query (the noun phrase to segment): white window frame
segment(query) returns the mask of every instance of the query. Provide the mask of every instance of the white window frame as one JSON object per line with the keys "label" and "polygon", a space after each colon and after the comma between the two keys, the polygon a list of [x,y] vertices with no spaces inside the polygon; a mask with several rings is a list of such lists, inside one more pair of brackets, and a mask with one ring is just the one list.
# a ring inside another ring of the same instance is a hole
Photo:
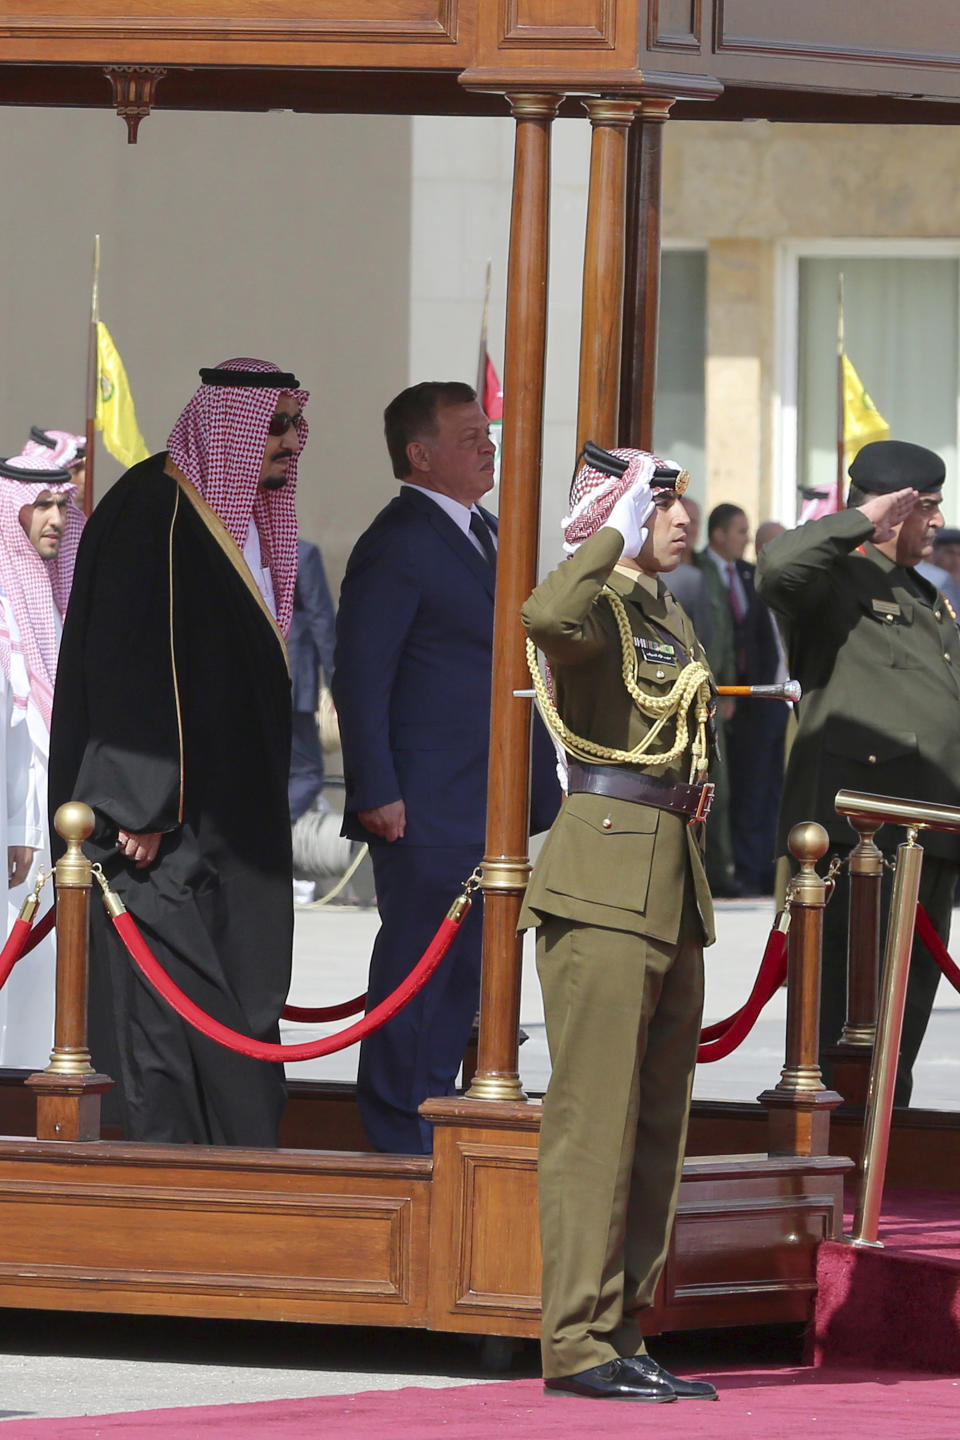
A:
{"label": "white window frame", "polygon": [[[777,246],[776,261],[774,414],[774,454],[776,458],[775,512],[787,526],[795,523],[798,511],[797,461],[799,384],[798,361],[799,337],[799,268],[801,259],[849,256],[853,258],[914,259],[948,258],[960,261],[960,240],[839,237],[782,242]],[[954,481],[947,493],[952,495],[950,507],[954,521],[960,514],[960,496],[958,492],[959,477],[947,477]],[[958,448],[960,452],[960,392],[958,388],[956,408],[956,429]],[[960,348],[960,308],[958,304],[957,333]]]}

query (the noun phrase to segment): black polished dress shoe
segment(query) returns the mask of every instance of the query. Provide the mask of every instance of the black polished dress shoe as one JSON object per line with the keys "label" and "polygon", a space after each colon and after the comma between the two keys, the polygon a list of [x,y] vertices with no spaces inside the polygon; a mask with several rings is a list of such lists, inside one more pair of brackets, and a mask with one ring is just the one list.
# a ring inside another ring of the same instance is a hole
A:
{"label": "black polished dress shoe", "polygon": [[641,1355],[625,1359],[623,1363],[636,1375],[641,1376],[645,1382],[656,1381],[670,1386],[678,1399],[688,1398],[693,1399],[715,1400],[719,1398],[717,1390],[710,1382],[682,1379],[673,1375],[648,1355]]}
{"label": "black polished dress shoe", "polygon": [[602,1398],[657,1403],[668,1403],[678,1398],[667,1378],[652,1374],[648,1376],[637,1371],[634,1361],[616,1358],[608,1362],[569,1376],[546,1379],[544,1384],[547,1394],[570,1393],[590,1398]]}

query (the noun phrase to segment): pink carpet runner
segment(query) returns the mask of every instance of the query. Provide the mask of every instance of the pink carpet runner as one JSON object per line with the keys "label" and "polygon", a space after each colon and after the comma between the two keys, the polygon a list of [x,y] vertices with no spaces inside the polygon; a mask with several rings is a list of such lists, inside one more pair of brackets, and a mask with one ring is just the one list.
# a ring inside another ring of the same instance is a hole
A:
{"label": "pink carpet runner", "polygon": [[[812,1357],[818,1366],[868,1366],[884,1369],[926,1370],[960,1375],[960,1193],[887,1192],[879,1232],[884,1249],[861,1249],[827,1241],[819,1248],[817,1273],[818,1291]],[[955,1432],[960,1436],[960,1411]]]}
{"label": "pink carpet runner", "polygon": [[711,1376],[720,1388],[720,1402],[678,1402],[664,1407],[544,1396],[539,1381],[527,1379],[442,1389],[415,1388],[312,1399],[140,1412],[74,1419],[5,1421],[0,1428],[4,1440],[202,1440],[366,1440],[518,1440],[570,1440],[592,1433],[613,1440],[641,1435],[656,1440],[841,1440],[867,1435],[873,1440],[956,1440],[960,1430],[960,1380],[941,1377],[857,1371],[780,1369],[720,1372]]}

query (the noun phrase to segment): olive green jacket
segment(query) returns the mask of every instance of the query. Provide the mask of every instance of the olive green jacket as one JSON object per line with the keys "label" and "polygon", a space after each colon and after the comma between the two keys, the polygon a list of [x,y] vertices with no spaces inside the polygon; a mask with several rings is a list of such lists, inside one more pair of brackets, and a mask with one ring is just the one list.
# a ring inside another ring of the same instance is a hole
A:
{"label": "olive green jacket", "polygon": [[[621,642],[612,610],[600,593],[606,584],[625,600],[637,651],[639,685],[654,695],[667,693],[689,659],[707,662],[689,619],[660,583],[656,597],[614,568],[623,543],[618,531],[604,527],[538,585],[522,610],[524,626],[550,663],[559,714],[575,734],[613,748],[632,749],[648,731],[652,722],[636,709],[623,683]],[[627,801],[577,793],[566,799],[540,853],[526,893],[518,928],[534,927],[547,914],[643,935],[672,945],[678,939],[686,878],[691,875],[707,944],[714,940],[712,904],[702,864],[701,824],[691,828],[685,817]],[[686,784],[689,778],[689,750],[670,767],[651,763],[643,772]],[[656,741],[657,751],[672,747],[676,723],[670,720]],[[691,709],[690,737],[694,737],[695,720]]]}
{"label": "olive green jacket", "polygon": [[[833,843],[854,844],[856,833],[834,810],[834,794],[842,788],[960,806],[960,633],[942,594],[913,570],[898,566],[868,542],[874,530],[869,518],[854,507],[785,533],[763,547],[758,568],[758,592],[776,615],[783,634],[791,676],[800,681],[804,693],[798,708],[798,732],[790,756],[782,799],[779,838],[781,853],[786,853],[786,837],[794,823],[814,819],[824,825]],[[947,859],[960,859],[960,837],[927,832],[921,837],[928,852]],[[885,826],[877,835],[881,847],[890,848],[903,839],[903,832]]]}

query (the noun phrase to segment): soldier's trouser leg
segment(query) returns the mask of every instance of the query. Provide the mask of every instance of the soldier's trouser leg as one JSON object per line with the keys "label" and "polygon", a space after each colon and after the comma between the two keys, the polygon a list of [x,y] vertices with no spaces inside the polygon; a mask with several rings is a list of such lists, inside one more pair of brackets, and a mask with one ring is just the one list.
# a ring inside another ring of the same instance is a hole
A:
{"label": "soldier's trouser leg", "polygon": [[635,1319],[624,1317],[624,1307],[649,1304],[666,1252],[678,1190],[702,1002],[702,956],[698,925],[688,905],[681,934],[697,936],[673,947],[629,934],[550,918],[539,928],[537,953],[553,1072],[544,1107],[539,1150],[541,1235],[544,1260],[542,1348],[545,1378],[569,1375],[624,1354],[642,1353],[643,1342]]}
{"label": "soldier's trouser leg", "polygon": [[[825,1085],[832,1086],[832,1065],[823,1053],[838,1042],[846,1014],[849,877],[846,867],[837,877],[837,887],[825,909],[821,982],[820,1030],[821,1066]],[[912,1070],[926,1029],[941,974],[927,948],[919,939],[915,939],[912,951],[894,1103],[902,1107],[909,1104],[912,1088]],[[953,861],[924,856],[919,898],[945,945],[949,939],[954,890],[960,872]],[[893,878],[891,870],[885,868],[881,884],[881,962],[883,957]],[[830,852],[848,856],[850,848],[832,847]]]}

